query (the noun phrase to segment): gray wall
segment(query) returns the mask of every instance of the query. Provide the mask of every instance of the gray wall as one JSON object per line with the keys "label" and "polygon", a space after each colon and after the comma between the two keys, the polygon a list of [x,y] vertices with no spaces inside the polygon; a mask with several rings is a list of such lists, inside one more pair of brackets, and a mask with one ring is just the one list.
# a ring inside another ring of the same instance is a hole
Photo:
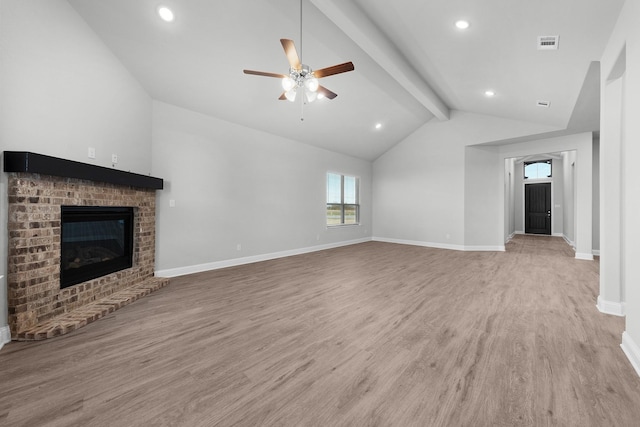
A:
{"label": "gray wall", "polygon": [[393,148],[374,162],[374,236],[378,238],[387,238],[453,245],[464,245],[464,139],[454,138],[449,134],[450,122],[430,122]]}
{"label": "gray wall", "polygon": [[553,235],[564,235],[564,220],[563,216],[564,208],[564,182],[563,184],[564,172],[563,161],[560,159],[553,159],[553,168],[555,168],[554,177],[554,187],[555,185],[553,205],[552,207],[553,213]]}
{"label": "gray wall", "polygon": [[505,213],[504,230],[505,242],[516,232],[515,209],[515,159],[511,158],[509,159],[505,159],[505,170],[504,174],[505,196],[504,208]]}
{"label": "gray wall", "polygon": [[373,171],[374,237],[381,240],[404,241],[422,245],[460,249],[498,249],[503,246],[504,225],[501,198],[496,193],[503,185],[501,168],[502,164],[495,147],[482,147],[483,143],[543,132],[550,129],[532,124],[453,110],[449,121],[430,121],[375,161]]}
{"label": "gray wall", "polygon": [[600,248],[600,149],[599,138],[594,137],[593,146],[593,243],[592,245],[594,250],[599,252]]}
{"label": "gray wall", "polygon": [[[3,24],[0,28],[0,38],[2,42],[1,89],[2,121],[0,125],[0,138],[3,150],[15,150],[32,151],[79,161],[111,167],[111,154],[119,154],[117,168],[145,174],[151,173],[151,99],[138,83],[66,1],[32,0],[26,1],[4,0],[0,3]],[[96,159],[88,159],[88,147],[96,148]]]}
{"label": "gray wall", "polygon": [[[602,58],[602,104],[607,109],[602,111],[600,150],[601,162],[601,196],[605,210],[601,210],[602,219],[601,240],[601,263],[606,271],[600,289],[605,300],[622,303],[626,314],[626,327],[622,339],[623,349],[632,362],[636,370],[640,375],[640,262],[640,240],[640,223],[637,219],[640,208],[640,192],[637,187],[640,182],[640,170],[636,165],[640,155],[640,95],[640,29],[637,18],[640,14],[640,2],[628,0],[624,5]],[[616,252],[620,254],[621,263],[617,262]],[[622,269],[622,275],[610,274]],[[615,210],[615,206],[620,206],[620,216]]]}
{"label": "gray wall", "polygon": [[576,209],[576,200],[575,196],[576,184],[576,151],[570,151],[563,153],[563,174],[564,204],[563,219],[564,226],[563,233],[565,238],[575,246]]}
{"label": "gray wall", "polygon": [[501,249],[504,243],[502,239],[502,225],[498,220],[497,211],[501,208],[497,190],[500,184],[499,179],[499,169],[503,165],[498,156],[496,147],[473,146],[465,148],[465,193],[464,197],[465,219],[465,248],[486,249],[492,250]]}
{"label": "gray wall", "polygon": [[[271,135],[163,103],[154,102],[153,127],[153,173],[165,179],[166,189],[159,193],[157,210],[158,214],[156,267],[160,275],[172,275],[211,268],[221,261],[299,250],[371,237],[372,206],[371,185],[371,163]],[[361,225],[327,228],[325,216],[326,196],[326,174],[328,170],[360,177]]]}
{"label": "gray wall", "polygon": [[604,69],[604,67],[615,67],[616,63],[620,64],[620,69],[610,79],[602,82],[601,131],[598,147],[601,174],[599,185],[601,202],[600,207],[601,234],[600,239],[600,293],[598,299],[598,306],[601,311],[621,316],[625,314],[626,272],[625,259],[626,233],[625,200],[626,184],[624,179],[626,166],[624,121],[625,103],[625,81],[627,77],[625,73],[626,49],[616,52],[615,62],[607,64],[603,63],[603,72],[610,75],[613,71]]}

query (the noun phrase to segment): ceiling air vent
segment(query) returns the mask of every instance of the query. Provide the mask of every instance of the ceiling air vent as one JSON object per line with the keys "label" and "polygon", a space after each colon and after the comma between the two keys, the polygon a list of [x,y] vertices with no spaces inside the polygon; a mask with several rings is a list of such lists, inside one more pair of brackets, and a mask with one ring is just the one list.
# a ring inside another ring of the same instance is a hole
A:
{"label": "ceiling air vent", "polygon": [[545,101],[539,100],[535,102],[538,107],[549,108],[550,104],[550,102],[549,101]]}
{"label": "ceiling air vent", "polygon": [[537,46],[538,50],[558,50],[559,36],[538,36],[537,41]]}

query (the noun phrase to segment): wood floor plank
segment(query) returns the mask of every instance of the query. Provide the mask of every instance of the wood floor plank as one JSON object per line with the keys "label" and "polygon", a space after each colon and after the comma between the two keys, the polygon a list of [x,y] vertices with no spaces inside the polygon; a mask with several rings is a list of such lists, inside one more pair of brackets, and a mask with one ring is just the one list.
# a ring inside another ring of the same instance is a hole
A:
{"label": "wood floor plank", "polygon": [[374,242],[175,278],[170,285],[71,334],[40,342],[11,342],[0,353],[0,425],[23,426],[178,426],[547,426],[635,426],[640,418],[640,380],[619,347],[625,320],[599,313],[594,306],[598,292],[598,262],[575,260],[573,251],[560,237],[516,236],[503,253],[461,252]]}

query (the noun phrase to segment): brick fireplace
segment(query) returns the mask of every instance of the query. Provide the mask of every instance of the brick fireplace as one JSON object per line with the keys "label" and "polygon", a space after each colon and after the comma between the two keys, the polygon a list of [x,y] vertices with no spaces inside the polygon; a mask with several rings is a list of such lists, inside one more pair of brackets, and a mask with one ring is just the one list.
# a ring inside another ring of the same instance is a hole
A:
{"label": "brick fireplace", "polygon": [[[168,283],[168,279],[154,278],[155,246],[155,204],[156,190],[161,189],[163,184],[161,179],[25,152],[4,152],[5,170],[8,174],[8,261],[7,276],[9,325],[13,339],[41,339],[63,334],[82,326]],[[61,262],[61,206],[133,207],[133,261],[131,267],[64,288],[60,284]]]}

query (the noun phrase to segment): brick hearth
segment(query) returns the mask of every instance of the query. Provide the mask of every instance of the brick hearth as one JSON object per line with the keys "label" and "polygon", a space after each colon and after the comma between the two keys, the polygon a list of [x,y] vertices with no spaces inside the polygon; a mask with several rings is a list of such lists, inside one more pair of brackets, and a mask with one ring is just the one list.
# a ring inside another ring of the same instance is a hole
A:
{"label": "brick hearth", "polygon": [[[169,279],[154,278],[155,242],[155,189],[143,188],[33,173],[9,172],[8,177],[8,244],[8,271],[7,278],[8,290],[9,324],[13,339],[40,339],[63,334],[86,324],[142,296],[167,284]],[[126,206],[135,208],[133,267],[60,290],[61,222],[61,205],[106,206]]]}
{"label": "brick hearth", "polygon": [[40,323],[32,328],[19,333],[14,339],[21,341],[41,340],[65,334],[84,326],[107,315],[112,312],[146,295],[167,285],[169,280],[158,278],[151,278],[101,299],[70,311],[45,322]]}

